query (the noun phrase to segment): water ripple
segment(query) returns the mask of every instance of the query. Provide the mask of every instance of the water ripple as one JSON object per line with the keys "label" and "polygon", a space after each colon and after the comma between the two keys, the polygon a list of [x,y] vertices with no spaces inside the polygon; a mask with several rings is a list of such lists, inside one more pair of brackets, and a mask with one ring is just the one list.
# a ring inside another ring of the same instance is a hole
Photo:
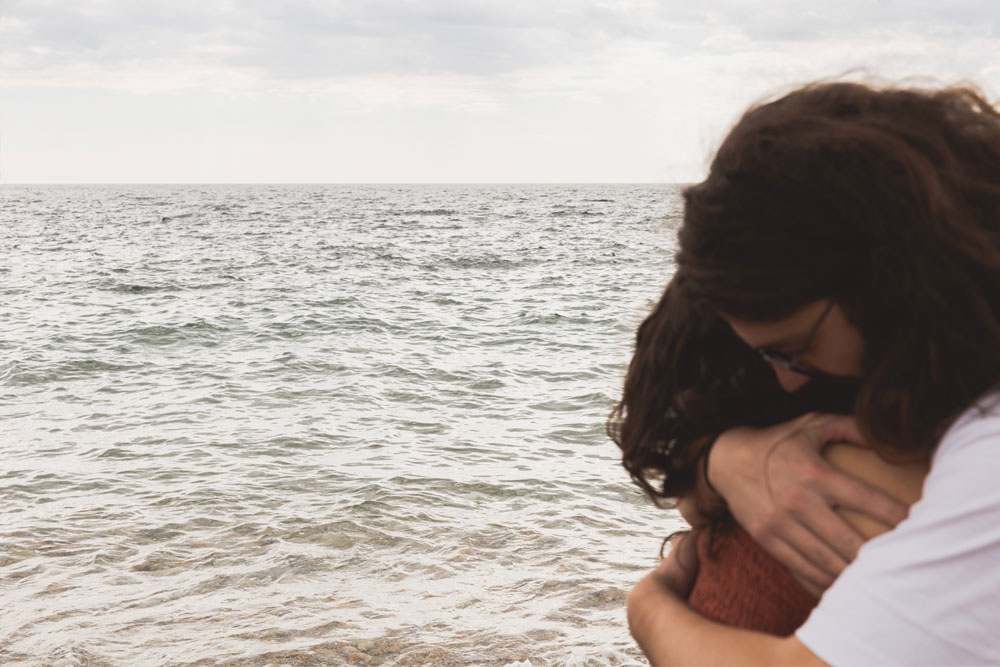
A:
{"label": "water ripple", "polygon": [[663,186],[260,186],[0,186],[0,244],[9,252],[0,277],[5,303],[0,319],[0,415],[6,434],[0,441],[0,599],[5,611],[0,651],[7,661],[31,665],[120,664],[223,665],[314,664],[628,664],[639,657],[623,623],[622,604],[629,586],[654,562],[660,539],[678,526],[675,514],[654,511],[631,486],[602,427],[619,388],[636,326],[670,275],[673,231],[682,207],[676,189]]}

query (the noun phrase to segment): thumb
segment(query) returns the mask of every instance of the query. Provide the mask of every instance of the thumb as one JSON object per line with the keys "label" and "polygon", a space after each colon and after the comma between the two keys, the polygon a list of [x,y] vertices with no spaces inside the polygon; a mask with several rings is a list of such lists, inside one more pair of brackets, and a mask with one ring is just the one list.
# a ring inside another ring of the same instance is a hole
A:
{"label": "thumb", "polygon": [[681,535],[673,539],[670,551],[660,564],[656,571],[663,581],[677,594],[686,599],[693,586],[700,568],[700,564],[697,546],[698,539],[702,536],[702,531],[692,531]]}

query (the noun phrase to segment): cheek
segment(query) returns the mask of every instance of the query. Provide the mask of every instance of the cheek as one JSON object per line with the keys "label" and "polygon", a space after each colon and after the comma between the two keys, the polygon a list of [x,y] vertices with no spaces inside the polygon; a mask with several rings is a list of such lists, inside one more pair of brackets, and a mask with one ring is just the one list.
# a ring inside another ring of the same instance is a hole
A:
{"label": "cheek", "polygon": [[791,393],[795,392],[801,388],[810,381],[810,377],[776,366],[771,366],[773,371],[779,384],[784,391]]}
{"label": "cheek", "polygon": [[840,374],[861,377],[864,373],[864,342],[859,332],[856,328],[852,327],[850,332],[844,336],[841,349],[842,351],[841,364],[845,370]]}
{"label": "cheek", "polygon": [[823,331],[824,339],[822,343],[822,358],[815,359],[815,365],[821,370],[840,376],[860,377],[864,375],[865,362],[864,357],[865,345],[860,330],[848,321],[839,306],[835,306],[829,315],[830,321],[827,328]]}

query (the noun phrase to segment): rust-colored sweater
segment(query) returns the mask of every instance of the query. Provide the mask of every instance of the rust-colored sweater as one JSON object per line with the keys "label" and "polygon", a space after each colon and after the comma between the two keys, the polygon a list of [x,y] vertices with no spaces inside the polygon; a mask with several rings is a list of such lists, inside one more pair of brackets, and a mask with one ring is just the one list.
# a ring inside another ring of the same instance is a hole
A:
{"label": "rust-colored sweater", "polygon": [[782,636],[789,636],[805,621],[818,599],[811,594],[790,574],[786,568],[761,549],[753,539],[739,526],[735,527],[723,536],[714,559],[709,556],[709,530],[701,530],[698,536],[699,571],[688,600],[691,607],[708,618],[725,624]]}

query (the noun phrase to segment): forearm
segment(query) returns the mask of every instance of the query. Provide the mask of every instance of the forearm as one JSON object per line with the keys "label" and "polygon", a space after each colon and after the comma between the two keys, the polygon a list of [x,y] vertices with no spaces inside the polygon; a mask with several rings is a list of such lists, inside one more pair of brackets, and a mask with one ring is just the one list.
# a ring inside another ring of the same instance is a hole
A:
{"label": "forearm", "polygon": [[629,600],[628,611],[630,631],[653,666],[685,665],[821,665],[825,664],[793,637],[783,638],[718,624],[696,613],[665,585],[658,581],[655,572],[640,583]]}

